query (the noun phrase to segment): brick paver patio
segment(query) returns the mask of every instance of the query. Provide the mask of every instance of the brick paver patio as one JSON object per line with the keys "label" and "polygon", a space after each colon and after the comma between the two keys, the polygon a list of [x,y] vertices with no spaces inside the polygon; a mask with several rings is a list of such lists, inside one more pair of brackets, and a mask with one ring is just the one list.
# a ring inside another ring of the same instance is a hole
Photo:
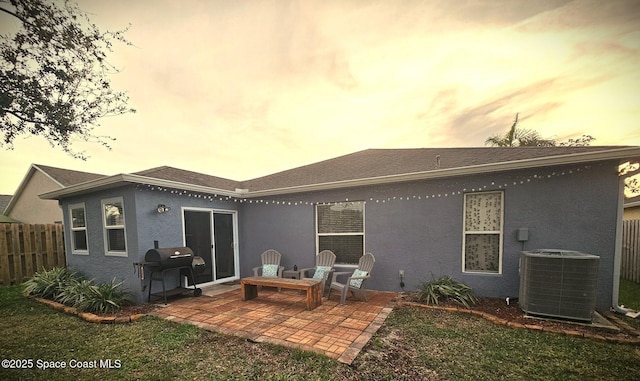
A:
{"label": "brick paver patio", "polygon": [[345,306],[339,305],[339,294],[332,294],[330,301],[324,298],[322,305],[309,312],[305,308],[305,294],[294,290],[283,290],[279,293],[276,289],[263,288],[256,299],[243,302],[238,289],[211,296],[204,295],[196,298],[187,296],[171,300],[167,307],[162,303],[153,315],[177,322],[191,323],[208,330],[243,337],[255,342],[268,342],[325,354],[344,363],[350,364],[382,324],[392,310],[397,293],[368,291],[368,301],[349,297]]}

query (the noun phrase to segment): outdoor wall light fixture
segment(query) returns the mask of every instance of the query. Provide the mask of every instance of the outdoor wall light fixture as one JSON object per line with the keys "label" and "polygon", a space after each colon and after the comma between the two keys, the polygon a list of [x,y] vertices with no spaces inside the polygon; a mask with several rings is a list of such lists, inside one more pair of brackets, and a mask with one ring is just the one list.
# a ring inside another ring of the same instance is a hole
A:
{"label": "outdoor wall light fixture", "polygon": [[169,211],[170,211],[170,207],[165,206],[167,205],[162,204],[158,204],[157,208],[157,212],[160,214],[165,213]]}

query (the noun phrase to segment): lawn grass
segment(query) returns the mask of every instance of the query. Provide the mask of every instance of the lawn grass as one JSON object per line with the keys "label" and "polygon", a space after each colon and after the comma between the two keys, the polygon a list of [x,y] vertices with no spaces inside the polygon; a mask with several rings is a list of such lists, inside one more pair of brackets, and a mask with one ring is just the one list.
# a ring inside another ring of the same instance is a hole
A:
{"label": "lawn grass", "polygon": [[[56,311],[40,303],[22,296],[18,286],[0,287],[0,344],[2,359],[34,359],[34,369],[0,369],[0,380],[131,380],[135,379],[150,380],[266,380],[295,379],[295,375],[310,375],[312,379],[328,379],[339,367],[349,368],[327,357],[280,346],[265,344],[253,344],[239,338],[205,331],[192,325],[175,323],[152,317],[146,317],[132,324],[94,324]],[[69,366],[71,360],[96,361],[109,359],[120,361],[120,369],[66,369],[44,370],[36,369],[36,360],[63,361]]]}
{"label": "lawn grass", "polygon": [[635,380],[640,372],[640,348],[632,346],[496,326],[483,319],[469,315],[428,310],[417,307],[397,307],[350,367],[322,355],[271,344],[254,344],[240,338],[209,332],[193,326],[147,317],[132,324],[112,325],[91,324],[73,316],[66,315],[21,295],[17,286],[0,287],[0,347],[2,359],[29,359],[40,360],[69,362],[73,359],[82,361],[119,360],[121,367],[113,369],[0,369],[0,380],[96,380],[175,380],[418,380],[422,379],[459,380]]}
{"label": "lawn grass", "polygon": [[620,279],[619,294],[619,302],[620,304],[637,311],[640,311],[640,283],[631,281],[630,280]]}
{"label": "lawn grass", "polygon": [[[637,311],[640,311],[640,283],[628,280],[620,279],[619,292],[619,303],[627,308]],[[640,330],[640,317],[636,318],[632,318],[623,316],[620,318],[628,324]]]}
{"label": "lawn grass", "polygon": [[566,336],[493,325],[483,319],[442,311],[425,310],[420,308],[403,308],[395,310],[391,320],[392,328],[387,324],[379,334],[384,336],[389,329],[397,329],[397,336],[410,351],[408,355],[413,358],[414,367],[422,366],[426,369],[436,369],[439,379],[458,380],[636,380],[640,366],[640,351],[638,347],[618,345],[587,339],[578,339]]}

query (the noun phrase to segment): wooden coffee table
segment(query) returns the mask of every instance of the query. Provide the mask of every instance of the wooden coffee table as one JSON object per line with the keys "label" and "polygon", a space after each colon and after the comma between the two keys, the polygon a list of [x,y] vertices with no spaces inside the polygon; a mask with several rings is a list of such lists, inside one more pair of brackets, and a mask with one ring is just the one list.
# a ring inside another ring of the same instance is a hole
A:
{"label": "wooden coffee table", "polygon": [[242,300],[245,301],[253,299],[258,296],[258,286],[275,287],[280,288],[300,290],[306,291],[306,306],[307,310],[312,310],[322,304],[322,299],[321,284],[320,280],[310,279],[299,280],[274,277],[249,277],[241,279],[241,288]]}

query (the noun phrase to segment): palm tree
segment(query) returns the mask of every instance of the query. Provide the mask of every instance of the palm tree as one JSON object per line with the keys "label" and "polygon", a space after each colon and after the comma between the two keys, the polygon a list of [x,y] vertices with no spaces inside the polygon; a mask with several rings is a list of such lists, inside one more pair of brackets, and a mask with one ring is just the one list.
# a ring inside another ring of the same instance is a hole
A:
{"label": "palm tree", "polygon": [[485,141],[485,145],[489,145],[499,147],[535,146],[542,147],[549,147],[557,145],[555,139],[544,139],[536,130],[526,129],[517,127],[519,113],[517,113],[514,121],[509,131],[503,136],[496,135],[490,137]]}

